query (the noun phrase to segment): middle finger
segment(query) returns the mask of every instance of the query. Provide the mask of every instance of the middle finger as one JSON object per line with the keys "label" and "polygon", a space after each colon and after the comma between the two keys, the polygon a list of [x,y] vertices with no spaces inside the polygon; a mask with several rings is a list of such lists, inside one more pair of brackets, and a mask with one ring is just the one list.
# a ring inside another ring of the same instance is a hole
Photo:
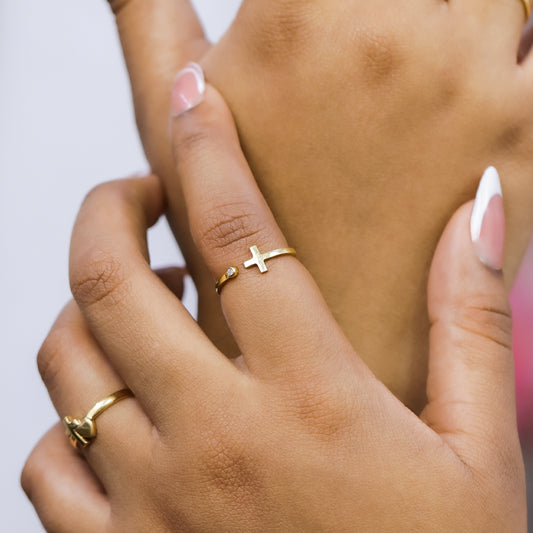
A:
{"label": "middle finger", "polygon": [[173,147],[178,172],[184,192],[191,230],[196,243],[215,279],[232,267],[240,269],[221,289],[222,304],[229,324],[251,372],[275,379],[291,370],[293,375],[319,368],[323,375],[326,359],[317,354],[332,353],[327,359],[338,370],[348,364],[351,369],[355,366],[362,375],[364,364],[353,356],[353,349],[335,321],[311,276],[301,263],[288,255],[278,256],[259,266],[247,263],[253,257],[250,248],[254,245],[262,253],[287,247],[287,242],[258,188],[240,147],[236,128],[230,112],[221,96],[213,87],[205,85],[200,65],[190,64],[177,78],[173,94]]}

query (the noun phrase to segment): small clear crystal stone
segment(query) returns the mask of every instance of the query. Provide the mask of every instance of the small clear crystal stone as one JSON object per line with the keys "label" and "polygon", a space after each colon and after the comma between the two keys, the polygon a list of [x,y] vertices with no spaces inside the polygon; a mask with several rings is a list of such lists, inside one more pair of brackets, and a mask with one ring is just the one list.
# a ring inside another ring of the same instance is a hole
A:
{"label": "small clear crystal stone", "polygon": [[231,278],[231,277],[235,276],[236,272],[235,268],[231,267],[227,269],[227,276]]}

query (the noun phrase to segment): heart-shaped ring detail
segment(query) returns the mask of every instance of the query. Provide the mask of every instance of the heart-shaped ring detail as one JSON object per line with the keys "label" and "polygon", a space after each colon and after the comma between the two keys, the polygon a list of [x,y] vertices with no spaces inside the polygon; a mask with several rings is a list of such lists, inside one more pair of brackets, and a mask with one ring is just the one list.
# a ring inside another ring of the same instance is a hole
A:
{"label": "heart-shaped ring detail", "polygon": [[62,421],[66,429],[66,433],[72,445],[77,448],[79,447],[86,448],[96,437],[97,433],[95,419],[99,416],[106,410],[118,402],[126,398],[133,397],[132,391],[128,389],[123,389],[118,391],[98,402],[92,407],[84,418],[80,419],[69,416],[65,416]]}
{"label": "heart-shaped ring detail", "polygon": [[87,417],[81,420],[67,416],[63,419],[63,423],[66,429],[66,433],[74,447],[87,447],[96,436],[96,426],[93,420]]}

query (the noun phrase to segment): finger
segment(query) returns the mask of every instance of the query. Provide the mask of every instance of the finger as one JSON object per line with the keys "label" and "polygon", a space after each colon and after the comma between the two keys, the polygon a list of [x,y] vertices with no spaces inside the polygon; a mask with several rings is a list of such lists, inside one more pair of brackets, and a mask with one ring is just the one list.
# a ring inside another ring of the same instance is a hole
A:
{"label": "finger", "polygon": [[527,21],[524,0],[456,0],[449,3],[450,11],[456,15],[462,23],[481,36],[485,36],[484,45],[490,48],[493,53],[492,57],[506,57],[515,64],[517,52],[523,28]]}
{"label": "finger", "polygon": [[176,72],[190,60],[198,60],[211,48],[189,0],[111,0],[110,3],[115,13],[118,29],[131,82],[138,128],[147,158],[154,173],[161,177],[171,198],[167,215],[182,252],[186,258],[199,295],[198,317],[207,335],[228,355],[237,352],[232,340],[223,326],[224,322],[218,301],[206,285],[209,276],[192,241],[188,225],[180,183],[176,176],[168,135],[168,109],[172,84]]}
{"label": "finger", "polygon": [[184,292],[184,279],[187,274],[186,268],[178,267],[169,267],[165,268],[157,269],[154,271],[165,285],[178,299],[182,299]]}
{"label": "finger", "polygon": [[[168,190],[172,191],[173,202],[171,206],[172,225],[184,254],[195,264],[198,260],[190,238],[181,190],[176,178],[168,136],[168,109],[170,97],[170,90],[175,73],[189,61],[200,59],[210,47],[198,18],[189,0],[108,0],[116,18],[117,26],[130,79],[138,127],[147,157],[154,172],[163,179]],[[198,274],[198,268],[193,268],[193,274]]]}
{"label": "finger", "polygon": [[528,22],[523,30],[519,50],[518,59],[521,64],[526,58],[529,54],[533,43],[533,17],[528,20]]}
{"label": "finger", "polygon": [[37,513],[45,529],[55,533],[70,533],[74,530],[81,533],[96,533],[106,531],[110,516],[110,504],[102,486],[83,457],[72,448],[65,437],[62,426],[58,424],[47,433],[32,452],[25,465],[21,477],[21,484]]}
{"label": "finger", "polygon": [[[84,319],[75,302],[70,302],[61,313],[52,328],[38,354],[38,367],[53,404],[62,420],[66,415],[82,419],[93,405],[111,394],[127,387],[123,381],[113,368],[88,330]],[[83,450],[95,471],[108,490],[124,481],[124,476],[130,475],[129,468],[125,472],[124,467],[125,460],[128,465],[137,464],[141,451],[149,448],[152,437],[152,425],[135,399],[128,398],[113,406],[95,420],[98,435],[91,444]],[[67,441],[67,435],[62,436]]]}
{"label": "finger", "polygon": [[[284,374],[289,367],[310,371],[325,362],[316,355],[324,350],[338,354],[330,359],[339,361],[344,353],[353,363],[353,351],[339,329],[310,274],[294,257],[282,256],[268,262],[268,272],[262,275],[257,268],[244,269],[244,262],[251,258],[250,247],[256,246],[263,252],[286,247],[287,243],[258,188],[241,150],[232,116],[221,96],[214,88],[205,85],[199,65],[190,65],[178,76],[173,94],[172,141],[177,168],[184,192],[192,235],[215,280],[231,266],[240,268],[239,276],[227,283],[221,291],[222,303],[228,322],[241,349],[251,372],[271,376],[277,366]],[[332,345],[339,349],[331,350]]]}
{"label": "finger", "polygon": [[166,131],[166,117],[170,95],[169,90],[175,72],[188,61],[198,59],[209,47],[199,20],[188,0],[108,0],[114,13],[126,63],[130,77],[139,127],[142,139],[154,142],[145,146],[150,162],[158,161],[169,170],[173,169],[169,144],[156,142],[157,136],[153,133]]}
{"label": "finger", "polygon": [[470,453],[473,448],[490,448],[493,455],[509,457],[509,449],[515,457],[518,446],[512,349],[512,330],[509,301],[502,274],[505,225],[503,203],[499,178],[495,169],[489,168],[482,179],[475,204],[469,203],[458,210],[447,227],[437,249],[430,274],[429,289],[429,311],[431,323],[429,376],[427,385],[428,401],[423,417],[452,447],[468,464],[471,460]]}
{"label": "finger", "polygon": [[180,302],[151,270],[147,258],[146,230],[161,215],[164,203],[161,185],[155,175],[147,178],[123,180],[98,186],[86,199],[81,209],[73,231],[70,256],[70,281],[73,294],[92,333],[115,369],[134,394],[155,425],[163,424],[163,417],[170,421],[173,414],[169,408],[176,395],[188,390],[198,392],[211,374],[231,380],[225,371],[235,372],[232,366],[212,345]]}

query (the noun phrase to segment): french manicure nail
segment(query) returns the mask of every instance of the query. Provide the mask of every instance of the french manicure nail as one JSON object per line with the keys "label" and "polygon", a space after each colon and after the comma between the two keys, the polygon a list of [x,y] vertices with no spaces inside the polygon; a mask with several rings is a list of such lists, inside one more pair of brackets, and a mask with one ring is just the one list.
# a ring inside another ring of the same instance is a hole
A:
{"label": "french manicure nail", "polygon": [[171,107],[173,116],[178,116],[196,107],[203,99],[206,87],[204,74],[201,66],[196,63],[189,63],[184,69],[180,71],[176,77],[172,91],[171,100]]}
{"label": "french manicure nail", "polygon": [[493,167],[489,167],[485,172],[478,189],[471,219],[471,236],[475,252],[482,263],[494,270],[498,271],[503,268],[505,233],[505,217],[501,185],[498,171]]}

